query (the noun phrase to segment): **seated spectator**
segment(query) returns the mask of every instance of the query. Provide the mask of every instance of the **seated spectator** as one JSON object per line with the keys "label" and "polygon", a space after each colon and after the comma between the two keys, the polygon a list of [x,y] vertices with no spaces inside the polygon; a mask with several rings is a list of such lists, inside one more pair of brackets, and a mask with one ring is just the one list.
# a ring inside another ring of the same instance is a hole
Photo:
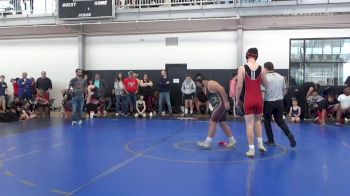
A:
{"label": "seated spectator", "polygon": [[24,105],[23,106],[22,111],[20,115],[20,120],[27,120],[31,119],[36,118],[37,114],[36,116],[33,105],[31,102],[32,101],[26,101]]}
{"label": "seated spectator", "polygon": [[188,108],[190,108],[190,114],[192,117],[193,113],[193,103],[194,97],[196,90],[196,85],[192,79],[191,78],[190,74],[188,74],[187,73],[186,78],[183,83],[181,89],[182,94],[183,92],[183,97],[185,104],[184,114],[185,116],[188,115]]}
{"label": "seated spectator", "polygon": [[310,96],[308,98],[307,96],[307,101],[308,105],[312,107],[313,108],[317,108],[318,106],[318,102],[323,99],[318,93],[318,91],[314,90]]}
{"label": "seated spectator", "polygon": [[344,94],[339,95],[338,100],[340,104],[340,107],[338,108],[337,115],[337,121],[336,123],[337,125],[344,124],[345,120],[345,116],[346,116],[350,115],[350,87],[345,87],[344,92]]}
{"label": "seated spectator", "polygon": [[42,117],[49,116],[49,113],[50,101],[48,96],[44,90],[39,90],[37,94],[36,100],[39,113],[39,115],[37,116]]}
{"label": "seated spectator", "polygon": [[317,119],[316,119],[321,126],[324,126],[328,116],[331,115],[335,115],[337,110],[338,110],[339,104],[337,103],[339,103],[333,94],[329,94],[326,96],[328,97],[323,99],[318,102],[318,115]]}
{"label": "seated spectator", "polygon": [[205,95],[203,91],[197,91],[196,93],[196,97],[195,102],[197,113],[202,114],[209,114],[209,104],[207,96]]}
{"label": "seated spectator", "polygon": [[7,87],[8,89],[7,84],[5,81],[5,77],[6,76],[2,75],[0,77],[0,112],[5,112],[6,110],[6,95],[8,94]]}
{"label": "seated spectator", "polygon": [[314,90],[310,96],[308,97],[307,98],[307,105],[308,117],[313,118],[317,117],[317,114],[318,102],[322,100],[323,98],[319,95],[317,90]]}
{"label": "seated spectator", "polygon": [[141,117],[145,118],[146,116],[145,110],[146,112],[146,106],[143,95],[140,95],[140,99],[136,101],[136,112],[134,116],[135,116],[135,118]]}
{"label": "seated spectator", "polygon": [[62,106],[64,110],[62,114],[63,118],[68,119],[70,119],[72,116],[72,95],[70,94],[68,89],[63,89],[65,90],[61,90],[61,91],[63,98],[62,102]]}
{"label": "seated spectator", "polygon": [[10,104],[11,111],[17,114],[18,118],[22,112],[23,107],[23,103],[20,101],[19,97],[15,97],[13,101]]}
{"label": "seated spectator", "polygon": [[99,118],[101,115],[100,111],[98,111],[99,101],[98,92],[98,88],[91,82],[93,81],[89,81],[89,84],[87,88],[87,92],[86,109],[86,118],[94,118],[94,117],[96,114]]}
{"label": "seated spectator", "polygon": [[298,105],[298,101],[295,99],[293,99],[292,102],[292,107],[290,107],[289,118],[290,121],[293,122],[300,122],[301,110],[301,109]]}

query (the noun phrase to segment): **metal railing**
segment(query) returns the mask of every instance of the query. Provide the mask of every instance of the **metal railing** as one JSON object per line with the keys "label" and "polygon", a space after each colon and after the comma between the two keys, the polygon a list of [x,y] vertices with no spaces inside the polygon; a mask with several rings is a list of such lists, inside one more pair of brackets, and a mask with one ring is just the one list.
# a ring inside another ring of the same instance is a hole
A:
{"label": "metal railing", "polygon": [[0,0],[0,15],[6,16],[9,15],[17,15],[22,16],[27,15],[38,14],[36,15],[47,14],[55,14],[56,12],[56,0]]}
{"label": "metal railing", "polygon": [[[188,9],[192,9],[199,9],[205,7],[238,7],[243,6],[247,7],[257,5],[270,5],[268,4],[278,5],[279,3],[288,2],[295,5],[300,4],[313,4],[346,3],[346,2],[350,3],[350,0],[115,0],[116,10],[124,10],[128,9],[132,10],[139,9],[157,8]],[[21,16],[36,15],[50,15],[57,16],[57,4],[58,0],[0,0],[0,16],[15,15],[21,17]]]}

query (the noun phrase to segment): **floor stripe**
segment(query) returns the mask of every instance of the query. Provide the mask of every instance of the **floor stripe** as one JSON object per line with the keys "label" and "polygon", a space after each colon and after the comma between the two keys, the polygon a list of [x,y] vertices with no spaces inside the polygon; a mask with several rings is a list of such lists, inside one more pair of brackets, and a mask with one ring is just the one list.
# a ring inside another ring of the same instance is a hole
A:
{"label": "floor stripe", "polygon": [[6,171],[4,172],[6,176],[13,177],[15,175],[13,173],[9,171]]}
{"label": "floor stripe", "polygon": [[30,181],[26,180],[21,180],[21,183],[26,185],[32,187],[36,186],[36,184]]}
{"label": "floor stripe", "polygon": [[255,165],[253,160],[251,160],[248,164],[248,168],[246,180],[246,196],[253,196],[253,181],[255,169]]}
{"label": "floor stripe", "polygon": [[11,152],[16,150],[16,147],[12,147],[7,150]]}
{"label": "floor stripe", "polygon": [[27,156],[34,154],[40,151],[41,150],[35,150],[30,152],[22,154],[21,154],[17,156],[3,160],[3,162],[11,161],[14,160]]}
{"label": "floor stripe", "polygon": [[143,156],[143,154],[151,150],[162,143],[166,142],[166,141],[175,136],[187,128],[187,126],[178,130],[174,133],[164,138],[158,142],[150,146],[143,151],[142,151],[118,164],[115,165],[108,169],[104,171],[100,174],[90,180],[86,183],[80,186],[67,194],[69,196],[70,196],[82,190],[92,184],[93,184],[102,178],[109,175],[113,173],[119,169],[125,166],[131,162]]}
{"label": "floor stripe", "polygon": [[51,189],[51,192],[62,195],[68,195],[69,193],[64,191],[58,190],[60,189]]}
{"label": "floor stripe", "polygon": [[350,145],[347,143],[343,141],[342,144],[349,148],[350,148]]}
{"label": "floor stripe", "polygon": [[62,144],[64,143],[60,143],[50,146],[54,148],[57,147],[64,145]]}

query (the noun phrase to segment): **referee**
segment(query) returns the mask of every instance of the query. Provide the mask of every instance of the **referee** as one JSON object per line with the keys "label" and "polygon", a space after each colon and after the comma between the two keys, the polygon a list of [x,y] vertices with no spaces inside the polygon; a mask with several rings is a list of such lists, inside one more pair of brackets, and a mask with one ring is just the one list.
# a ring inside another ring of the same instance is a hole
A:
{"label": "referee", "polygon": [[282,129],[284,133],[288,138],[290,142],[291,147],[296,147],[296,142],[293,135],[290,131],[287,125],[283,119],[283,96],[287,90],[286,84],[284,78],[279,74],[274,71],[274,67],[271,62],[267,62],[263,65],[267,73],[266,78],[267,76],[268,84],[265,88],[264,111],[264,124],[268,141],[264,142],[264,144],[272,146],[276,146],[272,130],[271,123],[272,114],[278,126]]}

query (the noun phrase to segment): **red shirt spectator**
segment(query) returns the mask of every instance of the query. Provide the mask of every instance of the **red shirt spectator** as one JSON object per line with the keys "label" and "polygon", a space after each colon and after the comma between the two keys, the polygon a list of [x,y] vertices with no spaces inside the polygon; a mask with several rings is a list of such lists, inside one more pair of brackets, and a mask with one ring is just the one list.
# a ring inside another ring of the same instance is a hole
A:
{"label": "red shirt spectator", "polygon": [[14,80],[13,84],[12,82],[13,86],[13,91],[14,97],[18,97],[19,90],[19,86],[17,82]]}
{"label": "red shirt spectator", "polygon": [[125,78],[124,80],[124,84],[126,88],[126,91],[129,93],[136,93],[138,89],[138,80],[136,78],[132,77],[131,78],[129,77],[130,78]]}

